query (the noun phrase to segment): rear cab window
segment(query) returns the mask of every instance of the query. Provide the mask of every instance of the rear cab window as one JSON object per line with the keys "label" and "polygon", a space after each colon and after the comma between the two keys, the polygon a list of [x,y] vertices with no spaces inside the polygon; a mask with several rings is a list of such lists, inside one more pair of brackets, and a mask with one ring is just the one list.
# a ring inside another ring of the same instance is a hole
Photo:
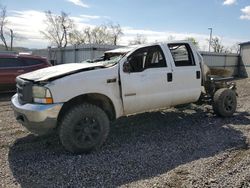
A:
{"label": "rear cab window", "polygon": [[193,54],[191,49],[189,45],[190,44],[184,43],[178,43],[174,44],[168,44],[168,46],[170,50],[172,56],[176,67],[191,66],[195,66],[195,62]]}

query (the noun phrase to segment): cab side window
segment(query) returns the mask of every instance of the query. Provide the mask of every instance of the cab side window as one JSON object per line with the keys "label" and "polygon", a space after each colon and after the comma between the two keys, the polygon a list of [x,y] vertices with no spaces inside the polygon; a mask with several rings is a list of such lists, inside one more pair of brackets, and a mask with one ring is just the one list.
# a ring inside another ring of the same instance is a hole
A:
{"label": "cab side window", "polygon": [[23,61],[25,66],[32,66],[41,64],[44,63],[40,60],[28,58],[23,58],[22,61]]}
{"label": "cab side window", "polygon": [[148,55],[145,63],[145,69],[149,68],[153,68],[166,67],[166,62],[165,57],[160,47],[158,46],[153,46],[151,47],[150,47],[148,51]]}
{"label": "cab side window", "polygon": [[24,66],[21,61],[20,62],[18,58],[0,58],[0,68],[15,68],[22,67]]}
{"label": "cab side window", "polygon": [[141,72],[145,69],[151,68],[155,68],[166,67],[166,62],[165,57],[162,50],[161,50],[160,46],[152,46],[148,47],[142,48],[136,51],[131,55],[128,58],[129,63],[131,67],[131,72]]}
{"label": "cab side window", "polygon": [[128,57],[128,61],[131,67],[131,72],[139,72],[143,71],[144,66],[146,58],[148,53],[148,49],[146,48],[142,48],[136,51],[131,55]]}
{"label": "cab side window", "polygon": [[188,44],[169,44],[168,46],[172,55],[176,67],[187,66],[195,66],[195,63],[191,48],[190,47]]}

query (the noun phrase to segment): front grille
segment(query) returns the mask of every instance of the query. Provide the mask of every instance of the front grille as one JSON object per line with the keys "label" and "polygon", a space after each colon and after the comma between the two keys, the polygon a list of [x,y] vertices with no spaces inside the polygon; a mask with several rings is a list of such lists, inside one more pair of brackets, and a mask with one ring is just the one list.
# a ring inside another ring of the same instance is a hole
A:
{"label": "front grille", "polygon": [[19,102],[22,104],[31,103],[32,101],[32,87],[33,83],[31,81],[27,81],[22,79],[18,77],[16,79],[16,85],[18,97]]}

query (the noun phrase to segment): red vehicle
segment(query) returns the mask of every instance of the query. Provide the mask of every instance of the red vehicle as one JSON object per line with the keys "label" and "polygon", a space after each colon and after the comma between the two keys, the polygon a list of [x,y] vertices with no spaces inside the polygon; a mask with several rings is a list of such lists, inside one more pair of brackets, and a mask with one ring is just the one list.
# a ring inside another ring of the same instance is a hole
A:
{"label": "red vehicle", "polygon": [[51,64],[46,60],[48,59],[38,56],[23,54],[0,54],[0,92],[6,92],[15,91],[16,89],[16,80],[15,82],[16,77],[22,74],[33,71],[39,69],[51,66]]}

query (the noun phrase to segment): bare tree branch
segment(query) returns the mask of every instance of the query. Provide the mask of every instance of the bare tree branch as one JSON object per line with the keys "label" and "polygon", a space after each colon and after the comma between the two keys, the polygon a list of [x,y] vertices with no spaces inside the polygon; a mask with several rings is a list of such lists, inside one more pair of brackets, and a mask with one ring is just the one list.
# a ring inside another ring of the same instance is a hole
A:
{"label": "bare tree branch", "polygon": [[61,15],[53,15],[51,11],[47,11],[45,12],[46,16],[46,20],[44,21],[47,26],[45,31],[40,31],[44,38],[49,40],[50,41],[52,45],[56,45],[59,48],[66,47],[68,44],[68,36],[71,31],[74,30],[74,25],[73,20],[69,18],[69,15],[64,12],[61,12]]}
{"label": "bare tree branch", "polygon": [[110,22],[109,26],[111,30],[112,40],[113,38],[113,44],[116,45],[117,45],[119,39],[123,34],[122,30],[119,24],[115,25],[111,23]]}
{"label": "bare tree branch", "polygon": [[137,34],[135,38],[128,43],[131,45],[143,44],[147,43],[147,39],[144,35],[138,34]]}
{"label": "bare tree branch", "polygon": [[0,9],[1,9],[0,12],[0,35],[1,41],[2,41],[4,45],[6,50],[7,50],[9,49],[7,44],[5,36],[4,29],[7,23],[6,16],[6,7],[1,6]]}
{"label": "bare tree branch", "polygon": [[12,29],[10,29],[10,40],[11,38],[10,48],[11,52],[13,49],[13,44],[14,34]]}
{"label": "bare tree branch", "polygon": [[118,25],[108,24],[102,24],[104,25],[100,25],[93,28],[87,27],[81,31],[74,30],[69,36],[70,43],[74,45],[85,44],[92,44],[90,43],[99,44],[106,44],[117,45],[117,43],[123,33],[122,34],[122,30],[119,24]]}
{"label": "bare tree branch", "polygon": [[216,37],[215,37],[213,38],[212,38],[211,42],[211,46],[214,52],[220,53],[225,52],[227,52],[227,48],[226,50],[225,46],[223,46],[221,41],[220,38]]}

